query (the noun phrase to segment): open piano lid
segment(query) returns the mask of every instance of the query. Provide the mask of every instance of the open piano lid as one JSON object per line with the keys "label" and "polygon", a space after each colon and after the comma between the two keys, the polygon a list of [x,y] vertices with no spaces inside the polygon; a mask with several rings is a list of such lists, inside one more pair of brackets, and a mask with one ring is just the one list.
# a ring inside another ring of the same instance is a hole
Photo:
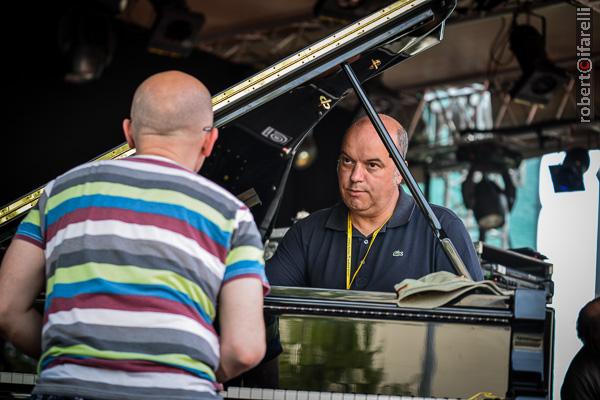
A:
{"label": "open piano lid", "polygon": [[[311,129],[341,100],[352,86],[339,66],[343,62],[349,62],[361,82],[365,82],[398,63],[415,55],[437,43],[443,38],[444,22],[455,8],[456,0],[400,0],[365,17],[265,69],[251,77],[215,95],[212,99],[216,127],[220,128],[220,136],[212,156],[207,159],[201,173],[236,195],[250,207],[264,239],[270,234],[296,150]],[[0,244],[1,248],[11,238],[18,222],[37,202],[44,189],[42,186],[0,209]],[[133,154],[135,150],[123,144],[94,159],[96,160],[122,158]]]}

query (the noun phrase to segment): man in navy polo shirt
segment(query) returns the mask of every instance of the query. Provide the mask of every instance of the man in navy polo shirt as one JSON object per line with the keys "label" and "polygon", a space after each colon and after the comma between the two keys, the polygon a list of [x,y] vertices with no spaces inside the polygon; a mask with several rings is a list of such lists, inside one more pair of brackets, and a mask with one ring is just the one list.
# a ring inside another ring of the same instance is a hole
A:
{"label": "man in navy polo shirt", "polygon": [[[327,209],[320,210],[294,224],[286,234],[273,257],[267,262],[266,272],[271,285],[378,291],[393,292],[395,284],[406,278],[416,279],[433,272],[443,270],[455,272],[448,258],[435,238],[426,218],[416,204],[413,198],[399,186],[402,180],[398,170],[367,116],[355,121],[345,134],[337,167],[339,188],[343,202]],[[455,213],[444,207],[431,205],[444,230],[453,243],[474,280],[483,280],[483,274],[471,239],[463,223]],[[385,127],[392,136],[401,153],[405,156],[408,143],[407,134],[399,122],[386,115],[380,115]]]}

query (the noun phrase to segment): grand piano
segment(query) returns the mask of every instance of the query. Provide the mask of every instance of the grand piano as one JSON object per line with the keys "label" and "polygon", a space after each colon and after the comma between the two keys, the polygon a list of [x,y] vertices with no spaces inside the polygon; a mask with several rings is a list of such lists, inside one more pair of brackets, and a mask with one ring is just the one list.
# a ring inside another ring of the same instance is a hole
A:
{"label": "grand piano", "polygon": [[[264,385],[250,378],[226,385],[223,397],[239,399],[291,400],[394,400],[402,398],[436,399],[449,398],[474,399],[551,399],[553,353],[554,311],[546,305],[545,291],[518,287],[511,296],[476,294],[457,299],[454,303],[435,309],[400,308],[393,293],[274,287],[265,301],[264,310],[268,320],[275,320],[283,351],[278,358],[278,376],[275,384]],[[356,91],[368,112],[370,104],[361,87],[363,82],[442,41],[445,21],[456,6],[456,0],[400,0],[357,21],[214,96],[215,125],[220,128],[220,138],[212,156],[206,162],[201,173],[235,194],[250,207],[266,244],[272,238],[274,225],[296,152],[311,129],[352,90]],[[18,397],[29,392],[35,382],[35,363],[5,343],[0,366],[0,395]],[[5,250],[19,222],[35,204],[44,190],[43,185],[0,209],[0,252]],[[387,147],[424,214],[430,211],[403,160]],[[124,144],[101,154],[97,159],[125,158],[135,152]],[[431,222],[432,234],[445,238],[434,218]],[[460,273],[460,259],[454,264]],[[446,249],[452,258],[451,243]],[[380,132],[385,143],[390,139]]]}

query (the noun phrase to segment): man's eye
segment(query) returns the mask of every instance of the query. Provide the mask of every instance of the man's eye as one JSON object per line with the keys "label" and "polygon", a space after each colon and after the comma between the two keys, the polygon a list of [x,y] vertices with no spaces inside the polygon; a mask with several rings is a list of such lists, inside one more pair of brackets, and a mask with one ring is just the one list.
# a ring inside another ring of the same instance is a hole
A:
{"label": "man's eye", "polygon": [[353,161],[347,158],[342,158],[342,163],[347,164],[345,165],[350,165],[352,162]]}
{"label": "man's eye", "polygon": [[380,166],[376,163],[369,163],[368,166],[371,169],[376,169]]}

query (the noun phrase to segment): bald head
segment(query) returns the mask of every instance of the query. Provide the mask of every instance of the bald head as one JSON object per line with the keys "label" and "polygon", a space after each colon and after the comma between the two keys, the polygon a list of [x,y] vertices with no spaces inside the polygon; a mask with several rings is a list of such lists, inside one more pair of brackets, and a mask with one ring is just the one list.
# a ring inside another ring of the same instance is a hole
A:
{"label": "bald head", "polygon": [[[408,142],[408,137],[406,131],[398,121],[391,117],[384,114],[378,114],[387,130],[391,136],[403,157],[406,157]],[[363,116],[354,122],[348,129],[344,137],[344,142],[349,135],[360,134],[377,134],[376,130],[368,116]]]}
{"label": "bald head", "polygon": [[213,122],[213,117],[211,101],[211,96],[207,88],[193,76],[177,71],[168,71],[153,75],[144,81],[135,92],[131,108],[132,133],[136,136],[145,135],[163,135],[167,136],[176,134],[193,132],[204,126],[211,126]]}
{"label": "bald head", "polygon": [[599,297],[587,303],[580,311],[577,322],[577,331],[579,337],[585,345],[592,349],[598,354],[600,355],[600,297]]}

